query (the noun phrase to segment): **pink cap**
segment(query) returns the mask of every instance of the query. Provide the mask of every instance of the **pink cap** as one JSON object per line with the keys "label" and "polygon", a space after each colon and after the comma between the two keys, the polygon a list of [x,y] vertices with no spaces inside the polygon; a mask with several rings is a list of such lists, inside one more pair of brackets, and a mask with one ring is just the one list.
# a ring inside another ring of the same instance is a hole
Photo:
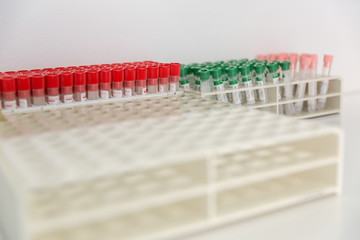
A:
{"label": "pink cap", "polygon": [[284,61],[288,61],[289,59],[289,54],[287,53],[280,53],[279,58],[279,60],[280,62]]}
{"label": "pink cap", "polygon": [[295,69],[297,64],[298,58],[298,54],[294,53],[291,53],[289,58],[290,60],[290,69]]}
{"label": "pink cap", "polygon": [[331,66],[333,59],[334,58],[333,55],[324,55],[324,67],[327,67]]}
{"label": "pink cap", "polygon": [[278,60],[278,55],[276,54],[269,54],[269,62],[276,60]]}
{"label": "pink cap", "polygon": [[310,58],[306,56],[302,56],[302,58],[300,60],[300,67],[302,70],[306,70],[308,69],[311,62],[311,58]]}
{"label": "pink cap", "polygon": [[267,60],[267,56],[265,55],[259,55],[257,56],[258,60]]}
{"label": "pink cap", "polygon": [[315,69],[313,68],[317,68],[318,58],[317,54],[311,54],[310,59],[311,57],[311,61],[310,68]]}

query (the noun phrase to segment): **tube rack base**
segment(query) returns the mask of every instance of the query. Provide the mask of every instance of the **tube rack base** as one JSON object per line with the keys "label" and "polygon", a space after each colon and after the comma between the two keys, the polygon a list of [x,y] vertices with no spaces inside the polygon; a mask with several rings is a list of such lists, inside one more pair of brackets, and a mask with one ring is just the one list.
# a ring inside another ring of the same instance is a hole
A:
{"label": "tube rack base", "polygon": [[341,193],[342,134],[339,129],[277,116],[269,113],[204,99],[198,96],[185,94],[180,96],[172,96],[80,106],[4,115],[5,121],[0,123],[1,140],[0,165],[0,226],[7,240],[88,240],[143,239],[167,239],[210,228],[323,197]]}

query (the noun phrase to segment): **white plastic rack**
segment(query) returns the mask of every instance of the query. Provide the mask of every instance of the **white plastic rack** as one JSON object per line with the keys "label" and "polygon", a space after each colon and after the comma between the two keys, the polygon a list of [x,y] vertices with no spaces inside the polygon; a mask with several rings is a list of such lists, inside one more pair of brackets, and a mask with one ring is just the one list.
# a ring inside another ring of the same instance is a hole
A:
{"label": "white plastic rack", "polygon": [[172,96],[95,104],[81,105],[71,107],[4,115],[5,121],[0,122],[1,143],[0,162],[0,226],[7,240],[72,240],[167,239],[202,230],[324,197],[340,193],[341,185],[342,151],[341,147],[342,135],[339,129],[277,116],[269,113],[204,99],[198,96],[185,94],[180,96]]}
{"label": "white plastic rack", "polygon": [[[290,83],[283,83],[275,84],[269,83],[262,86],[254,86],[250,88],[246,88],[242,87],[238,89],[227,89],[223,91],[219,92],[213,91],[206,93],[199,92],[192,89],[184,90],[188,93],[199,95],[203,97],[207,96],[216,99],[216,95],[223,93],[240,92],[244,92],[247,90],[252,90],[256,92],[257,90],[262,88],[267,89],[268,99],[268,103],[261,103],[257,100],[255,104],[249,105],[245,103],[241,105],[251,108],[256,108],[269,111],[279,115],[279,106],[283,105],[283,106],[287,103],[292,103],[304,101],[303,110],[301,114],[291,116],[297,118],[309,118],[329,115],[334,114],[339,114],[341,111],[341,99],[342,89],[341,91],[342,78],[337,76],[325,77],[319,76],[315,79],[303,80],[297,80]],[[329,80],[329,86],[328,93],[323,95],[310,96],[306,95],[302,98],[295,98],[291,100],[286,100],[283,98],[280,100],[277,99],[279,92],[283,92],[283,87],[291,85],[295,86],[300,83],[304,83],[317,82],[318,87],[317,88],[319,91],[322,81]],[[327,99],[325,109],[314,112],[308,112],[307,105],[307,101],[313,99],[319,99],[326,97]]]}

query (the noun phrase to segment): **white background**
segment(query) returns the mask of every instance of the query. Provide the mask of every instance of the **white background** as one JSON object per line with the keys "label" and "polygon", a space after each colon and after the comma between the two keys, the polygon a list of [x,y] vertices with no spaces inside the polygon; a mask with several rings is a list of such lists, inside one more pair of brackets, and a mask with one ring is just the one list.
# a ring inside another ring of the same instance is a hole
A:
{"label": "white background", "polygon": [[253,0],[244,1],[234,0],[157,0],[153,1],[141,0],[136,1],[102,0],[0,0],[0,71],[63,66],[143,60],[176,61],[186,63],[248,57],[253,57],[257,54],[275,52],[319,53],[322,62],[322,55],[326,53],[335,54],[333,73],[345,77],[345,92],[360,90],[360,81],[356,78],[360,62],[360,1],[354,0],[335,1],[331,0],[316,1],[310,0],[295,1],[283,0],[279,1]]}

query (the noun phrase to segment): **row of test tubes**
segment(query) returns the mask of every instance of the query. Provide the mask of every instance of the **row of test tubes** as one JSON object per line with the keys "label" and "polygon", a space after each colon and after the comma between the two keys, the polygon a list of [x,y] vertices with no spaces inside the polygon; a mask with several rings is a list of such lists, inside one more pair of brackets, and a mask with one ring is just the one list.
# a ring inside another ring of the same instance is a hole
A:
{"label": "row of test tubes", "polygon": [[2,107],[6,110],[11,110],[17,108],[27,108],[33,106],[55,105],[76,102],[83,102],[89,100],[129,97],[141,95],[171,92],[179,91],[179,82],[181,65],[178,63],[162,63],[151,61],[146,61],[142,62],[105,64],[85,66],[78,66],[51,68],[29,70],[11,71],[0,73],[0,86]]}
{"label": "row of test tubes", "polygon": [[[324,55],[322,74],[318,74],[318,54],[303,54],[299,55],[295,53],[287,54],[289,53],[282,53],[280,54],[258,55],[258,59],[263,61],[267,60],[273,63],[280,62],[281,67],[277,71],[280,75],[281,80],[286,83],[290,83],[294,81],[299,81],[324,77],[329,77],[331,73],[331,68],[333,60],[333,55]],[[306,94],[309,97],[314,97],[318,95],[323,95],[327,94],[329,86],[329,80],[327,79],[320,82],[319,89],[317,81],[306,83],[307,82],[290,85],[280,89],[278,97],[278,100],[285,99],[285,100],[300,99],[305,97]],[[303,111],[304,101],[298,101],[294,103],[286,103],[283,108],[281,104],[279,107],[279,113],[289,115],[300,115]],[[326,97],[307,100],[307,111],[313,113],[319,110],[323,110],[326,105]],[[300,59],[299,69],[297,72],[297,67],[299,58]],[[283,66],[286,61],[287,66]]]}
{"label": "row of test tubes", "polygon": [[[257,59],[248,60],[246,58],[238,60],[223,61],[199,63],[195,63],[188,65],[181,65],[180,84],[185,89],[192,89],[201,93],[205,93],[206,98],[211,98],[212,94],[206,95],[206,93],[219,92],[213,96],[219,101],[232,103],[252,105],[256,103],[265,104],[269,101],[268,93],[266,88],[251,89],[254,86],[261,86],[268,84],[290,83],[293,81],[317,78],[317,66],[318,58],[316,54],[302,54],[300,57],[300,64],[299,71],[296,72],[299,55],[283,53],[281,54],[259,55]],[[317,94],[327,94],[329,83],[328,79],[321,82],[320,91],[317,90],[317,82],[305,83],[295,85],[291,85],[279,88],[277,99],[291,100],[295,98],[304,98],[307,89],[308,96],[317,96]],[[303,100],[295,103],[287,103],[283,105],[279,105],[279,114],[284,114],[289,115],[300,114],[303,110]],[[326,98],[308,100],[308,111],[313,112],[324,109],[326,102]],[[331,66],[334,57],[330,55],[325,55],[323,71],[321,76],[330,76]],[[244,88],[244,91],[232,91],[224,94],[224,90],[230,90]]]}

